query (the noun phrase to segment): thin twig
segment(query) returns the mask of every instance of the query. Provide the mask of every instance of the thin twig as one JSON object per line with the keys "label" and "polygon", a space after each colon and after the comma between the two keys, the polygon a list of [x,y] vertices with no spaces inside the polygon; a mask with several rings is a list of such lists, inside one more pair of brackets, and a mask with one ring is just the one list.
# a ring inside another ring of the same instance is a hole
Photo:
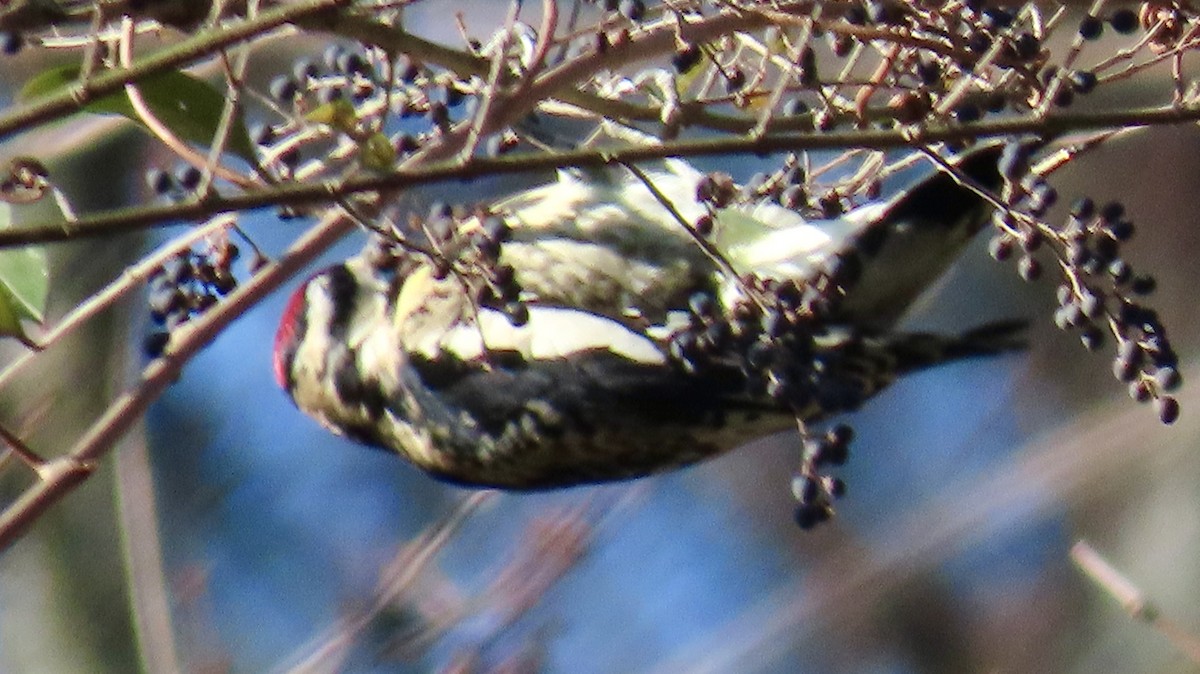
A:
{"label": "thin twig", "polygon": [[[137,84],[131,81],[124,88],[131,106],[140,120],[152,134],[182,160],[202,171],[208,172],[209,159],[194,149],[176,135],[172,129],[159,119],[144,99]],[[134,35],[132,18],[126,17],[121,21],[122,29],[118,53],[122,68],[132,68],[132,44]],[[219,164],[214,164],[211,168],[211,173],[244,189],[253,186],[254,182],[235,172]],[[218,149],[218,145],[214,145],[214,150]]]}
{"label": "thin twig", "polygon": [[497,492],[479,491],[471,494],[458,503],[444,518],[432,524],[414,539],[402,546],[393,560],[381,573],[378,592],[370,606],[354,615],[347,617],[316,640],[314,644],[303,648],[306,653],[289,658],[295,664],[287,664],[275,670],[289,674],[305,674],[328,671],[325,666],[368,626],[372,620],[402,597],[473,513],[495,496]]}
{"label": "thin twig", "polygon": [[743,294],[765,312],[767,308],[759,293],[748,285],[725,255],[710,241],[696,230],[693,224],[685,219],[670,198],[661,192],[646,173],[633,164],[623,162],[622,166],[631,172],[648,190],[655,199],[690,236],[699,248],[720,268],[726,279],[736,284]]}
{"label": "thin twig", "polygon": [[[0,230],[0,248],[109,235],[202,218],[221,212],[248,210],[267,206],[321,204],[358,192],[390,191],[447,181],[460,181],[485,176],[535,172],[571,166],[586,168],[647,161],[669,157],[690,157],[854,148],[869,149],[889,149],[913,146],[911,130],[871,130],[770,135],[761,138],[729,137],[674,140],[660,145],[589,149],[505,157],[476,157],[466,166],[454,160],[400,168],[389,174],[361,174],[342,180],[285,184],[257,189],[238,195],[218,196],[199,202],[119,209],[81,219],[67,227],[61,222],[34,223],[20,229]],[[923,130],[918,141],[928,143],[1028,134],[1061,135],[1071,131],[1102,130],[1129,127],[1189,124],[1200,120],[1200,108],[1188,109],[1165,106],[1100,112],[1053,113],[1040,120],[1029,117],[999,119]]]}
{"label": "thin twig", "polygon": [[[38,341],[39,349],[46,349],[72,333],[89,320],[112,306],[129,291],[145,283],[156,269],[160,268],[165,262],[187,248],[219,231],[235,226],[234,216],[221,216],[204,225],[192,228],[182,235],[172,240],[124,271],[121,275],[103,288],[77,305]],[[30,350],[24,353],[0,371],[0,387],[4,386],[19,372],[36,358],[39,352]]]}
{"label": "thin twig", "polygon": [[70,114],[97,98],[120,91],[126,84],[179,67],[198,59],[209,56],[216,49],[258,36],[283,24],[315,15],[346,4],[349,0],[305,0],[273,9],[253,19],[237,23],[216,31],[204,31],[169,48],[145,58],[129,68],[118,68],[95,75],[87,81],[38,98],[24,105],[12,108],[0,114],[0,141],[18,132]]}
{"label": "thin twig", "polygon": [[0,551],[8,548],[31,526],[44,511],[80,484],[91,472],[96,461],[104,456],[179,375],[184,365],[234,320],[267,296],[351,229],[353,224],[337,210],[333,212],[297,240],[284,256],[262,268],[256,276],[236,289],[220,304],[194,319],[173,334],[167,352],[144,368],[140,382],[120,396],[91,426],[66,455],[47,461],[41,480],[24,492],[0,514]]}
{"label": "thin twig", "polygon": [[1073,545],[1069,553],[1071,558],[1084,574],[1101,589],[1118,601],[1122,607],[1134,620],[1148,624],[1166,637],[1172,646],[1195,664],[1200,664],[1200,637],[1185,630],[1164,615],[1131,580],[1110,564],[1103,556],[1083,539]]}
{"label": "thin twig", "polygon": [[[783,584],[766,597],[679,647],[676,652],[641,671],[656,674],[686,671],[695,674],[761,671],[766,663],[777,663],[781,653],[833,624],[855,623],[904,583],[944,560],[949,551],[966,549],[975,542],[1026,526],[1062,509],[1064,502],[1093,493],[1099,483],[1143,465],[1151,456],[1156,461],[1183,460],[1190,448],[1176,439],[1194,435],[1200,427],[1195,417],[1185,417],[1168,434],[1144,409],[1130,406],[1124,401],[1104,406],[1064,427],[1034,439],[1012,452],[1013,458],[989,469],[987,479],[972,478],[939,486],[938,495],[927,505],[896,517],[872,542],[857,537],[824,552],[822,563],[795,581]],[[1200,405],[1200,394],[1187,394],[1186,406]]]}

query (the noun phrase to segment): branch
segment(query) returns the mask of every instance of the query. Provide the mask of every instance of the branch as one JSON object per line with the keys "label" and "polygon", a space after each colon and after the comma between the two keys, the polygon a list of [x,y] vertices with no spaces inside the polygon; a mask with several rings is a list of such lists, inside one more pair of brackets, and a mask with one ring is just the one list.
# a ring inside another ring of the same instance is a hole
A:
{"label": "branch", "polygon": [[1070,550],[1070,557],[1090,580],[1120,603],[1125,611],[1135,620],[1146,623],[1161,633],[1171,642],[1172,646],[1195,664],[1200,664],[1200,638],[1187,632],[1172,620],[1166,618],[1133,582],[1111,565],[1088,542],[1080,540]]}
{"label": "branch", "polygon": [[230,294],[226,300],[172,333],[172,340],[164,356],[151,362],[144,368],[140,382],[117,399],[77,442],[67,455],[48,461],[44,470],[39,472],[41,480],[30,487],[0,514],[0,553],[22,536],[44,511],[80,484],[87,476],[98,459],[102,458],[142,415],[148,407],[180,374],[184,365],[234,320],[262,300],[352,228],[352,222],[338,211],[331,211],[330,215],[304,235],[278,260],[265,266],[256,276]]}
{"label": "branch", "polygon": [[121,91],[126,85],[148,76],[164,72],[210,55],[217,50],[256,36],[286,23],[315,15],[346,4],[350,0],[308,0],[262,13],[256,18],[243,21],[217,31],[205,31],[176,45],[142,59],[134,67],[118,68],[94,75],[85,82],[72,85],[59,92],[40,97],[25,105],[0,114],[0,143],[12,135],[31,127],[75,112],[96,98]]}
{"label": "branch", "polygon": [[654,145],[579,150],[493,158],[479,157],[464,165],[453,159],[384,174],[363,174],[346,179],[312,183],[291,183],[226,197],[216,195],[188,203],[118,209],[74,221],[37,223],[20,229],[0,231],[0,248],[104,236],[209,217],[213,214],[281,205],[327,204],[356,193],[404,189],[446,181],[466,181],[484,176],[526,173],[565,167],[592,168],[649,161],[669,157],[690,157],[854,148],[882,150],[909,147],[918,142],[925,144],[1028,134],[1054,137],[1074,132],[1147,126],[1185,124],[1200,121],[1200,108],[1163,107],[1094,112],[1048,114],[1044,118],[1018,117],[916,130],[858,130],[767,135],[759,138],[733,137],[676,140]]}

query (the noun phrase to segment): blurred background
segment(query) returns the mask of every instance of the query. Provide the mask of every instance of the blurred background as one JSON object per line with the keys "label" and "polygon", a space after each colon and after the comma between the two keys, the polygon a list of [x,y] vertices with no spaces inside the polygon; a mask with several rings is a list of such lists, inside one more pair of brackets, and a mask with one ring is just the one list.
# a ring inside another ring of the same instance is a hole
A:
{"label": "blurred background", "polygon": [[[1055,281],[1021,282],[1012,264],[992,262],[981,239],[908,319],[905,327],[952,332],[994,319],[1025,316],[1033,323],[1027,352],[955,364],[904,379],[846,420],[858,433],[843,476],[849,488],[832,523],[804,533],[793,522],[789,481],[798,455],[795,437],[783,434],[688,470],[625,484],[534,494],[475,492],[440,484],[393,457],[334,438],[296,410],[271,379],[270,353],[283,295],[248,313],[201,355],[94,477],[0,559],[0,672],[125,672],[140,667],[134,639],[142,638],[149,671],[228,672],[302,671],[407,672],[1172,672],[1198,669],[1159,633],[1131,619],[1072,566],[1067,552],[1077,539],[1088,539],[1184,629],[1200,636],[1200,396],[1190,384],[1200,343],[1196,310],[1200,133],[1183,126],[1134,133],[1079,160],[1053,178],[1065,205],[1082,194],[1123,201],[1139,232],[1125,251],[1137,267],[1158,277],[1157,307],[1181,357],[1183,416],[1167,428],[1111,378],[1108,353],[1090,354],[1052,322]],[[140,369],[147,324],[144,298],[134,298],[47,354],[3,399],[5,419],[48,455],[68,446]],[[3,148],[3,156],[52,152],[54,175],[82,212],[146,198],[141,171],[165,157],[132,128],[78,120]],[[178,228],[150,234],[53,246],[52,321]],[[305,226],[264,211],[242,223],[269,255],[281,251]],[[319,54],[323,44],[298,41],[256,65],[264,76],[299,53]],[[8,90],[45,65],[30,56],[1,76]],[[15,469],[0,477],[5,499],[29,482]],[[326,262],[355,253],[359,239],[330,252]],[[411,26],[436,34],[418,9],[408,16]],[[504,188],[480,182],[478,200]],[[494,21],[490,4],[471,23]]]}

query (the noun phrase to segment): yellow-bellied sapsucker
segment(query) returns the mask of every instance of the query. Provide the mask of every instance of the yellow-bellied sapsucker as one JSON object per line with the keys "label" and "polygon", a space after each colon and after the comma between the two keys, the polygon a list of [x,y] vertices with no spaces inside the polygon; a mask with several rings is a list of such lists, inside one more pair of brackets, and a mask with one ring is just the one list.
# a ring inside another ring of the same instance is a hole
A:
{"label": "yellow-bellied sapsucker", "polygon": [[1011,323],[951,337],[890,332],[893,323],[986,223],[990,208],[974,189],[999,189],[999,144],[971,150],[953,161],[957,176],[935,171],[889,201],[860,207],[832,220],[810,222],[775,202],[726,203],[718,194],[728,187],[679,160],[666,160],[639,177],[620,168],[581,174],[563,172],[558,181],[514,195],[465,224],[470,240],[487,243],[492,269],[479,277],[457,273],[442,260],[417,257],[398,272],[357,257],[314,275],[292,296],[275,340],[275,376],[299,408],[332,430],[364,443],[391,449],[434,475],[456,482],[522,490],[631,478],[692,463],[764,435],[855,408],[902,374],[956,358],[993,353],[1015,346]]}

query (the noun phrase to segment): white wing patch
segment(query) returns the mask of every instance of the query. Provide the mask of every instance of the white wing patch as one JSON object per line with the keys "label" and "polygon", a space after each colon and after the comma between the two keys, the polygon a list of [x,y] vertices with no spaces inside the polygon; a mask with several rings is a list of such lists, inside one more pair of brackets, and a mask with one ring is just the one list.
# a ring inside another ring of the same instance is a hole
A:
{"label": "white wing patch", "polygon": [[441,342],[441,347],[466,361],[484,358],[484,349],[516,351],[529,360],[547,360],[565,358],[584,351],[605,350],[633,361],[650,365],[666,365],[666,357],[652,340],[614,321],[592,314],[571,309],[533,306],[529,308],[529,321],[524,325],[516,328],[503,313],[488,309],[480,309],[477,324],[459,324],[447,331]]}

